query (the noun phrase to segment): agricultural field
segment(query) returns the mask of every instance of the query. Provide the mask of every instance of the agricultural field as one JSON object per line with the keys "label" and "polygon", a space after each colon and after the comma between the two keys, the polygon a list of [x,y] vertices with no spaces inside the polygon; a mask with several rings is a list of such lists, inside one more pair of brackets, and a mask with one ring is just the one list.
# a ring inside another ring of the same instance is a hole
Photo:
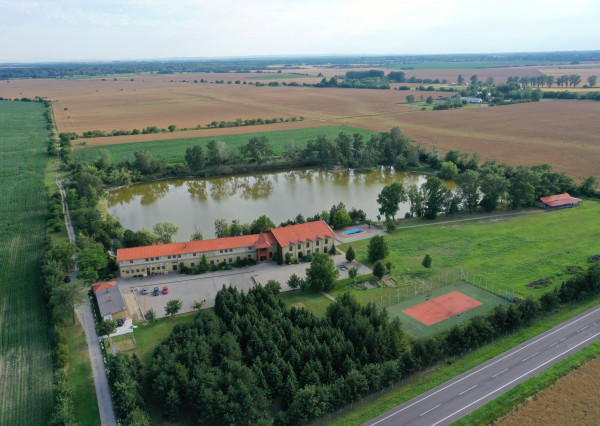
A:
{"label": "agricultural field", "polygon": [[[148,151],[155,155],[160,155],[169,163],[179,162],[183,161],[186,148],[197,144],[205,146],[209,141],[217,139],[226,143],[233,151],[238,152],[240,147],[248,142],[249,138],[267,136],[274,152],[278,154],[283,152],[287,143],[293,140],[297,147],[305,147],[308,139],[315,139],[320,135],[326,135],[333,140],[341,131],[352,135],[356,133],[362,134],[367,138],[373,132],[366,130],[344,126],[331,126],[326,127],[286,130],[271,132],[265,132],[234,134],[193,138],[162,140],[132,143],[94,146],[81,146],[73,152],[78,162],[94,162],[98,157],[100,148],[110,151],[112,162],[118,162],[129,159],[134,161],[134,152],[144,150]],[[256,130],[261,129],[262,126],[252,128]]]}
{"label": "agricultural field", "polygon": [[45,109],[41,103],[17,102],[0,102],[0,242],[0,320],[0,425],[35,425],[46,424],[52,404],[52,360],[48,324],[40,290],[41,284],[40,271],[47,212],[47,201],[44,183],[47,156],[46,152],[47,140],[46,122],[43,116]]}
{"label": "agricultural field", "polygon": [[600,382],[598,378],[600,374],[600,357],[586,363],[559,380],[548,388],[542,390],[509,413],[495,421],[493,425],[504,426],[531,424],[563,425],[570,424],[598,424],[600,417],[600,406],[598,402],[600,395]]}
{"label": "agricultural field", "polygon": [[[513,289],[517,297],[536,296],[558,286],[572,274],[568,267],[587,267],[590,255],[600,254],[600,229],[597,224],[600,207],[599,201],[585,200],[581,207],[550,212],[535,211],[516,217],[502,217],[403,229],[398,230],[386,237],[390,250],[389,261],[393,263],[392,276],[402,283],[436,280],[445,281],[446,276],[452,277],[461,270],[474,274],[491,285]],[[368,240],[351,244],[361,262],[366,260]],[[432,269],[426,269],[420,264],[427,252],[433,257]],[[546,278],[552,282],[542,287],[531,287],[526,284]],[[343,244],[340,249],[345,250],[349,244]],[[365,294],[375,290],[365,290]]]}

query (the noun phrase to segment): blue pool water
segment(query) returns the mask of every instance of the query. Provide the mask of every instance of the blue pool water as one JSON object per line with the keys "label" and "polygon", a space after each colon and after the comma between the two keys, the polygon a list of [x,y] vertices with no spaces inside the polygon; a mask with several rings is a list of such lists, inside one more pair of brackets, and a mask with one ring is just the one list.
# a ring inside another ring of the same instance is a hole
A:
{"label": "blue pool water", "polygon": [[343,235],[348,235],[360,233],[364,232],[364,230],[362,229],[353,229],[355,230],[351,230],[343,232]]}

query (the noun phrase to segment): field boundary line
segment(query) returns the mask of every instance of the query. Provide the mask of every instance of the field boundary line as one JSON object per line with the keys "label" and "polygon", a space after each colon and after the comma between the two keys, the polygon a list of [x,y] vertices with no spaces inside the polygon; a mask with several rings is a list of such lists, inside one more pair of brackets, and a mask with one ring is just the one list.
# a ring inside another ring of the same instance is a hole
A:
{"label": "field boundary line", "polygon": [[468,221],[478,220],[483,219],[489,219],[507,217],[517,216],[529,214],[540,213],[544,213],[544,210],[533,210],[531,211],[510,213],[499,215],[482,216],[471,218],[459,219],[422,224],[396,227],[396,229],[405,229],[421,227],[430,226]]}

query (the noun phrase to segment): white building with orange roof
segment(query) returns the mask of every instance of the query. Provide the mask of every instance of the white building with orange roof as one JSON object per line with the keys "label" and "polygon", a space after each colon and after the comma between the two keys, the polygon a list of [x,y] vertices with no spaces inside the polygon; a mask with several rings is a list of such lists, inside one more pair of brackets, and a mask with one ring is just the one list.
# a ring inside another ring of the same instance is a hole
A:
{"label": "white building with orange roof", "polygon": [[248,259],[259,263],[276,260],[278,256],[284,260],[288,252],[292,258],[297,259],[320,252],[327,253],[334,243],[334,234],[330,227],[323,221],[316,221],[276,228],[267,230],[259,234],[195,241],[119,249],[117,254],[120,276],[124,278],[154,274],[164,274],[178,270],[180,263],[191,268],[198,266],[205,255],[208,265],[233,264],[239,259]]}

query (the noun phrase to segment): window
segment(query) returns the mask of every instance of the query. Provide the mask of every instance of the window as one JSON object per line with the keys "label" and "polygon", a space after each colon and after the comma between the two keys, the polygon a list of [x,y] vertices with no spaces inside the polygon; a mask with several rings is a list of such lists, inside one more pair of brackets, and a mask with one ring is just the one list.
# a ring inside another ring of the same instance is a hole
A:
{"label": "window", "polygon": [[253,250],[254,247],[250,246],[249,245],[248,250]]}
{"label": "window", "polygon": [[191,264],[191,267],[194,267],[195,265],[195,264],[193,261]]}
{"label": "window", "polygon": [[273,253],[271,252],[269,252],[269,258],[271,259],[273,257]]}
{"label": "window", "polygon": [[315,245],[318,246],[319,246],[319,240],[316,240]]}
{"label": "window", "polygon": [[290,245],[289,247],[289,251],[292,251],[293,249],[293,245]]}
{"label": "window", "polygon": [[148,262],[150,260],[147,258],[145,258],[145,261]]}
{"label": "window", "polygon": [[229,249],[229,252],[233,252],[233,249]]}
{"label": "window", "polygon": [[211,260],[210,263],[212,265],[214,265],[214,260]]}
{"label": "window", "polygon": [[194,257],[198,254],[195,253],[193,253],[192,256]]}
{"label": "window", "polygon": [[325,242],[326,245],[328,243],[328,239],[326,237]]}
{"label": "window", "polygon": [[138,269],[136,269],[136,273],[139,273],[141,271]]}
{"label": "window", "polygon": [[319,253],[319,248],[316,248],[315,252],[318,253]]}
{"label": "window", "polygon": [[249,254],[248,253],[248,257],[250,260],[252,256]]}
{"label": "window", "polygon": [[229,258],[229,263],[232,263],[232,258]]}
{"label": "window", "polygon": [[220,250],[220,253],[223,253],[223,250]]}
{"label": "window", "polygon": [[181,258],[181,255],[178,255],[178,258]]}
{"label": "window", "polygon": [[171,256],[169,254],[168,259],[171,259]]}
{"label": "window", "polygon": [[162,266],[163,271],[165,268],[165,266]]}

